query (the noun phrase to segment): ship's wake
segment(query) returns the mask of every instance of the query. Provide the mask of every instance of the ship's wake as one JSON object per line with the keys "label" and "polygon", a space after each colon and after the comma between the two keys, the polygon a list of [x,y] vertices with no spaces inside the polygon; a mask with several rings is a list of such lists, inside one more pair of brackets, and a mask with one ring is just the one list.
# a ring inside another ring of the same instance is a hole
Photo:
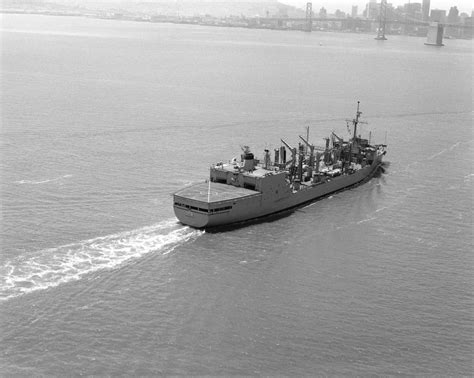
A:
{"label": "ship's wake", "polygon": [[59,181],[63,179],[72,177],[73,176],[69,174],[67,175],[66,175],[50,179],[38,180],[23,180],[13,182],[16,184],[28,184],[35,185],[49,183]]}
{"label": "ship's wake", "polygon": [[166,255],[182,244],[197,237],[204,232],[180,225],[174,219],[161,222],[157,224],[135,230],[92,239],[76,243],[39,251],[8,261],[0,269],[0,300],[5,300],[35,291],[47,289],[68,282],[81,279],[86,275],[97,271],[116,268],[124,264],[135,260],[149,253],[158,253],[162,255]]}

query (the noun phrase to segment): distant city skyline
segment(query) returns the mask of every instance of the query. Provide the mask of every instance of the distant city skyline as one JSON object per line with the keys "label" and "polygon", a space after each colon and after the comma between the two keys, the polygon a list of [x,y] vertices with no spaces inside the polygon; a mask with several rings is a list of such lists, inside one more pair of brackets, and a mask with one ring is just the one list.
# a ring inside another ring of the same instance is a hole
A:
{"label": "distant city skyline", "polygon": [[[312,1],[313,10],[317,9],[318,10],[322,7],[326,8],[329,12],[333,12],[338,9],[350,14],[353,5],[357,5],[359,15],[365,8],[366,4],[370,2],[370,0],[319,0],[315,1]],[[447,11],[453,6],[457,6],[460,13],[464,12],[470,15],[473,9],[472,2],[471,0],[431,0],[430,9],[443,9]],[[308,0],[278,0],[279,2],[304,9]],[[422,3],[422,0],[387,0],[387,2],[392,4],[395,7],[408,3]],[[376,1],[380,3],[380,0]]]}

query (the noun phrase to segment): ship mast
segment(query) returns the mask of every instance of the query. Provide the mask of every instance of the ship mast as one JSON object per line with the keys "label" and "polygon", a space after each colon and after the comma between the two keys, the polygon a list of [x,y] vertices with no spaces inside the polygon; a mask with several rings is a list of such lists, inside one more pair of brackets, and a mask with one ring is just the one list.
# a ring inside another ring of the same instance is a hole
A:
{"label": "ship mast", "polygon": [[357,107],[356,118],[352,120],[354,127],[353,139],[353,143],[355,142],[356,138],[356,136],[357,126],[359,122],[359,118],[362,113],[362,112],[359,111],[360,101],[357,102]]}
{"label": "ship mast", "polygon": [[347,168],[348,170],[351,166],[352,160],[352,152],[353,146],[356,142],[357,124],[358,126],[360,116],[362,113],[360,110],[360,101],[357,102],[357,106],[356,117],[352,121],[354,128],[353,136],[352,140],[349,144],[349,160]]}
{"label": "ship mast", "polygon": [[305,139],[301,136],[299,136],[301,140],[305,143],[306,147],[306,153],[309,147],[310,152],[309,163],[310,167],[313,168],[314,164],[314,150],[315,146],[309,143],[307,139]]}

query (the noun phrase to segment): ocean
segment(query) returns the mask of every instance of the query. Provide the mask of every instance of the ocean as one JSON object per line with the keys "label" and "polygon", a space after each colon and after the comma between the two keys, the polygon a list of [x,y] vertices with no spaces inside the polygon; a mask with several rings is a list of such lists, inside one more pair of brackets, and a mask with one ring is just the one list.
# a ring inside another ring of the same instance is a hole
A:
{"label": "ocean", "polygon": [[[1,26],[1,145],[0,369],[3,375],[191,375],[376,376],[409,375],[468,376],[473,374],[474,325],[473,230],[472,41],[449,39],[442,48],[424,45],[425,38],[389,36],[387,41],[375,41],[373,35],[323,32],[310,33],[105,20],[87,18],[3,14]],[[207,179],[209,165],[238,156],[245,144],[259,157],[265,148],[279,148],[281,138],[294,145],[310,126],[310,142],[321,145],[332,130],[347,138],[346,118],[353,118],[359,100],[363,114],[362,134],[389,147],[383,172],[362,185],[328,197],[279,218],[219,232],[204,232],[179,224],[173,214],[171,193],[187,185]]]}

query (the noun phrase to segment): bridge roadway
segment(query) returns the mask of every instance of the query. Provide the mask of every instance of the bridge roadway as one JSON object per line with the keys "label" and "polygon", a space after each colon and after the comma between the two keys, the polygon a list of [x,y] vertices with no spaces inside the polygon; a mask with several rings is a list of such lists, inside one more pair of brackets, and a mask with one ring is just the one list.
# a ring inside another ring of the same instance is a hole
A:
{"label": "bridge roadway", "polygon": [[[309,21],[314,22],[340,22],[347,23],[351,24],[356,23],[366,24],[373,23],[379,24],[379,20],[373,19],[349,18],[323,18],[319,17],[317,18],[313,17],[309,20],[306,18],[289,18],[267,17],[269,18],[262,17],[257,18],[261,22],[295,22],[308,23]],[[395,24],[415,26],[429,26],[431,22],[411,20],[392,20],[386,19],[384,24]],[[454,24],[444,23],[439,23],[444,27],[453,27],[467,29],[472,29],[473,25]]]}

